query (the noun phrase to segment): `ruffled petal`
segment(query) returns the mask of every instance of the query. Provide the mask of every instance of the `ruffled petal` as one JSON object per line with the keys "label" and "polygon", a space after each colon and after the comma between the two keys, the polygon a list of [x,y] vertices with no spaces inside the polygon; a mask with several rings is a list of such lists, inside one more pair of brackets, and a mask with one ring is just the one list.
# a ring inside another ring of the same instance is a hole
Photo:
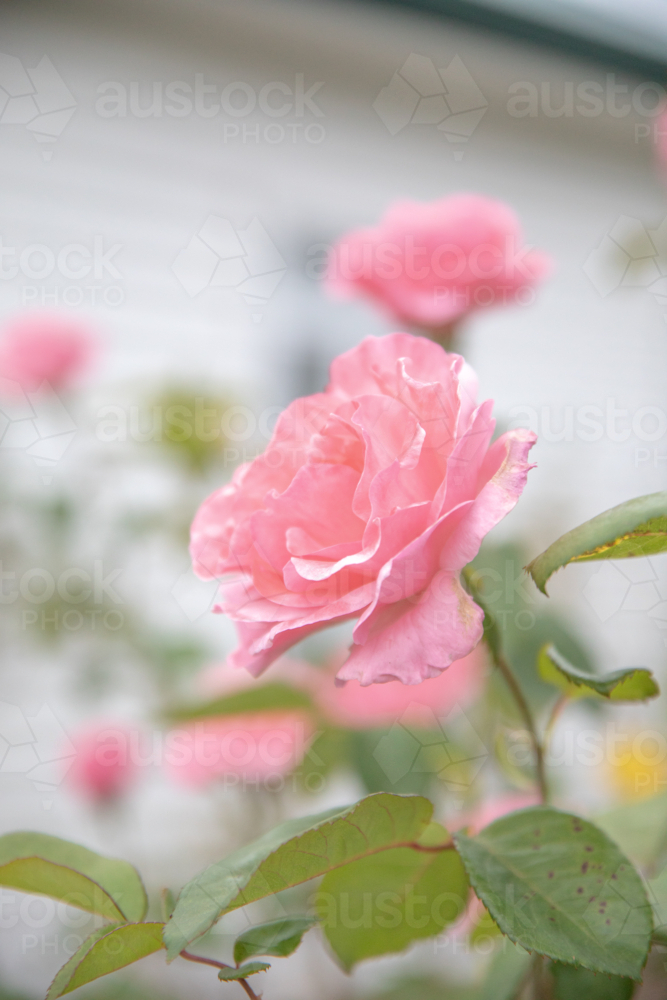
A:
{"label": "ruffled petal", "polygon": [[483,484],[475,500],[464,518],[443,547],[440,564],[443,569],[460,570],[476,556],[485,535],[515,506],[525,487],[528,471],[535,466],[527,462],[529,451],[537,439],[534,433],[525,429],[516,429],[501,436],[488,451],[480,475]]}
{"label": "ruffled petal", "polygon": [[469,654],[483,635],[483,613],[461,586],[456,573],[438,572],[424,592],[415,597],[377,607],[370,620],[364,643],[351,646],[350,656],[337,675],[342,680],[358,680],[361,685],[397,680],[405,684],[417,684],[428,678],[437,676],[454,661]]}

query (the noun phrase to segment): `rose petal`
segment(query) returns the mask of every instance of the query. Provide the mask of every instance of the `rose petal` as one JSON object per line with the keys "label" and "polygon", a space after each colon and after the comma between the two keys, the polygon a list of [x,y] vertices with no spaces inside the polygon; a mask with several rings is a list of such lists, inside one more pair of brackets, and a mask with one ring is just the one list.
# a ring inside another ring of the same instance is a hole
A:
{"label": "rose petal", "polygon": [[405,684],[417,684],[429,677],[435,677],[454,661],[468,655],[481,638],[483,630],[483,613],[462,588],[455,573],[439,572],[434,577],[426,591],[416,599],[407,599],[378,607],[369,621],[364,643],[352,645],[349,658],[337,675],[342,680],[357,680],[363,685],[396,679]]}

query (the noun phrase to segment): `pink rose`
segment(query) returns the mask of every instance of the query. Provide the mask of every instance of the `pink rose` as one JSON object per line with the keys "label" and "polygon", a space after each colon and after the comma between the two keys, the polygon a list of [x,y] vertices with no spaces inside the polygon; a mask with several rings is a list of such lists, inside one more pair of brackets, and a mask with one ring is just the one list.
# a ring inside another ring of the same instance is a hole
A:
{"label": "pink rose", "polygon": [[484,648],[481,644],[466,657],[453,663],[437,677],[426,680],[416,689],[393,681],[380,686],[362,687],[355,679],[342,686],[332,686],[329,673],[323,673],[318,698],[322,713],[336,724],[351,729],[365,729],[390,726],[401,719],[418,725],[423,721],[428,728],[434,714],[441,717],[458,707],[463,708],[471,704],[481,692],[486,665]]}
{"label": "pink rose", "polygon": [[434,676],[470,652],[482,636],[482,613],[459,583],[459,572],[476,554],[484,536],[516,503],[526,483],[528,452],[536,436],[523,428],[506,433],[490,446],[494,425],[491,401],[475,406],[476,379],[464,360],[426,339],[399,333],[369,339],[332,362],[330,386],[322,393],[296,400],[281,414],[265,454],[237,469],[232,480],[202,503],[193,523],[191,549],[195,570],[204,580],[228,576],[215,609],[226,613],[236,622],[240,643],[229,662],[258,676],[282,653],[306,636],[329,625],[358,617],[349,658],[337,676],[367,684],[395,679],[412,685]]}
{"label": "pink rose", "polygon": [[45,382],[57,390],[67,387],[86,367],[93,352],[93,339],[88,330],[70,318],[49,314],[38,314],[28,313],[16,319],[6,327],[0,341],[0,378],[18,384],[24,391],[34,392]]}
{"label": "pink rose", "polygon": [[224,777],[233,777],[246,783],[255,784],[265,783],[270,789],[274,780],[292,771],[302,760],[313,733],[311,720],[302,712],[269,711],[198,720],[170,733],[167,741],[170,748],[166,759],[168,770],[175,779],[182,783],[195,786],[204,785]]}
{"label": "pink rose", "polygon": [[514,791],[512,792],[505,792],[478,804],[472,811],[455,822],[449,821],[448,828],[454,830],[468,828],[471,835],[476,835],[487,826],[506,815],[515,811],[539,805],[541,801],[536,793]]}
{"label": "pink rose", "polygon": [[[224,662],[211,665],[198,672],[194,679],[198,694],[203,698],[222,697],[252,688],[257,691],[258,684],[247,672],[230,667],[228,663]],[[322,670],[303,660],[282,657],[274,663],[271,673],[271,682],[279,681],[292,688],[302,691],[311,697],[315,696],[319,688],[323,674]]]}
{"label": "pink rose", "polygon": [[133,750],[138,744],[138,733],[132,732],[124,726],[100,723],[95,726],[86,728],[72,739],[76,754],[68,773],[68,779],[76,788],[90,798],[100,801],[114,799],[131,784],[136,772],[136,761],[133,755]]}
{"label": "pink rose", "polygon": [[525,300],[533,286],[547,274],[550,268],[549,257],[522,245],[522,235],[518,220],[511,208],[502,202],[470,194],[459,194],[431,203],[404,201],[393,204],[377,227],[357,230],[345,235],[332,250],[326,282],[333,293],[348,297],[366,295],[399,321],[425,328],[439,329],[474,309]]}

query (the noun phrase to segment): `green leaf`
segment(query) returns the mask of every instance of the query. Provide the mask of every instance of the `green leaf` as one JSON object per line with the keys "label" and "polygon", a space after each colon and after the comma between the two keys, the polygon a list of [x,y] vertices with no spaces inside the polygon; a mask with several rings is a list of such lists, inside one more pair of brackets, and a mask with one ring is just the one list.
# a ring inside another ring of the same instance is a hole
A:
{"label": "green leaf", "polygon": [[46,895],[115,922],[138,922],[144,919],[147,906],[146,892],[135,868],[127,862],[105,857],[76,844],[45,834],[29,832],[15,832],[0,837],[0,885],[31,893]]}
{"label": "green leaf", "polygon": [[515,1000],[522,983],[525,980],[531,964],[531,957],[525,950],[513,944],[507,938],[503,938],[499,948],[492,960],[478,996],[475,1000]]}
{"label": "green leaf", "polygon": [[49,989],[46,1000],[53,1000],[107,974],[115,971],[159,950],[164,947],[161,934],[163,923],[131,923],[108,927],[100,928],[87,938],[66,964],[58,972]]}
{"label": "green leaf", "polygon": [[348,736],[351,748],[351,761],[368,793],[391,792],[395,794],[426,794],[434,779],[434,770],[423,766],[424,747],[444,739],[442,733],[407,726],[397,722],[390,728],[351,731]]}
{"label": "green leaf", "polygon": [[645,700],[656,696],[660,693],[658,686],[649,670],[641,667],[634,667],[617,670],[602,676],[592,674],[574,666],[565,659],[551,643],[543,646],[538,655],[538,668],[541,678],[572,698],[599,696],[615,701],[634,701]]}
{"label": "green leaf", "polygon": [[546,582],[555,571],[572,562],[647,556],[654,555],[667,549],[667,490],[630,500],[606,511],[563,535],[526,567],[539,589],[546,594]]}
{"label": "green leaf", "polygon": [[522,810],[494,822],[473,839],[460,832],[454,838],[474,889],[504,933],[524,948],[560,961],[578,964],[589,969],[638,979],[647,956],[652,929],[651,909],[640,876],[614,843],[590,822],[543,806]]}
{"label": "green leaf", "polygon": [[625,803],[602,815],[594,817],[596,825],[606,833],[633,862],[647,867],[659,861],[667,848],[667,791],[656,795],[631,802]]}
{"label": "green leaf", "polygon": [[268,963],[254,961],[247,963],[237,968],[231,968],[221,969],[218,973],[218,978],[223,981],[236,981],[240,979],[244,979],[251,975],[268,970],[272,966]]}
{"label": "green leaf", "polygon": [[318,876],[361,857],[416,840],[430,821],[433,807],[429,800],[416,796],[400,796],[381,793],[369,797],[350,807],[332,809],[318,815],[290,820],[208,868],[184,887],[165,931],[168,959],[172,960],[192,941],[206,931],[225,913]]}
{"label": "green leaf", "polygon": [[[376,956],[403,951],[412,941],[435,936],[461,915],[466,905],[469,891],[466,875],[458,854],[452,848],[439,851],[401,847],[365,857],[330,872],[324,877],[316,898],[316,908],[325,934],[342,967],[349,972],[359,961]],[[449,837],[443,829],[445,841]]]}
{"label": "green leaf", "polygon": [[551,963],[550,972],[554,980],[553,1000],[572,1000],[578,996],[586,1000],[630,1000],[636,987],[632,979],[596,974],[586,969],[560,963]]}
{"label": "green leaf", "polygon": [[184,721],[201,718],[225,716],[268,711],[313,710],[313,703],[306,693],[281,682],[269,682],[236,692],[223,697],[189,706],[175,707],[167,711],[167,717],[172,721]]}
{"label": "green leaf", "polygon": [[300,944],[304,933],[312,927],[317,922],[316,918],[305,916],[283,918],[252,927],[237,937],[234,946],[234,961],[238,964],[255,955],[268,955],[278,957],[286,957],[292,954]]}

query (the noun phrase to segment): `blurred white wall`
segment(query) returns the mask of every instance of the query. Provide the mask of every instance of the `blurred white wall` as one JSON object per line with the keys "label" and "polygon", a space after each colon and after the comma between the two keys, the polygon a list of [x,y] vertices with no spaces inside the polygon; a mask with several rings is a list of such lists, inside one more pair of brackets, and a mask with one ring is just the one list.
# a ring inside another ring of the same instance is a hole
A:
{"label": "blurred white wall", "polygon": [[[478,314],[466,327],[465,351],[480,375],[482,395],[495,397],[500,421],[515,425],[537,415],[540,438],[527,493],[498,536],[527,534],[532,555],[569,527],[629,497],[664,488],[667,465],[667,299],[658,281],[666,266],[667,235],[648,235],[667,218],[667,184],[655,167],[651,88],[603,69],[424,16],[375,5],[284,0],[51,2],[5,3],[0,14],[2,63],[1,85],[16,102],[0,121],[0,234],[5,255],[0,263],[0,320],[28,306],[69,306],[94,321],[105,337],[106,355],[98,375],[104,393],[129,380],[219,385],[258,412],[321,385],[331,356],[388,328],[368,305],[331,302],[310,272],[318,244],[328,244],[347,228],[373,223],[395,198],[433,199],[464,189],[508,200],[523,221],[527,241],[553,255],[555,271],[531,305]],[[666,560],[653,559],[630,571],[581,566],[553,580],[553,599],[590,633],[609,669],[642,662],[660,671],[665,656]],[[453,101],[484,114],[457,142],[434,124],[401,124],[402,105],[383,121],[373,105],[412,53],[454,73]],[[607,105],[592,117],[577,110],[553,117],[568,90],[597,84]],[[507,109],[516,85],[526,81],[541,95],[536,116],[518,116]],[[217,273],[228,286],[211,285],[212,257],[195,238],[208,222],[208,238],[228,261]],[[253,247],[246,272],[232,244],[239,235]],[[604,416],[592,442],[585,407],[597,408]],[[97,246],[99,273],[79,273]],[[610,234],[640,260],[631,267]],[[196,110],[187,88],[205,87]],[[158,113],[144,116],[156,88]],[[13,674],[12,698],[19,701],[21,681]],[[59,251],[79,245],[59,267]]]}

